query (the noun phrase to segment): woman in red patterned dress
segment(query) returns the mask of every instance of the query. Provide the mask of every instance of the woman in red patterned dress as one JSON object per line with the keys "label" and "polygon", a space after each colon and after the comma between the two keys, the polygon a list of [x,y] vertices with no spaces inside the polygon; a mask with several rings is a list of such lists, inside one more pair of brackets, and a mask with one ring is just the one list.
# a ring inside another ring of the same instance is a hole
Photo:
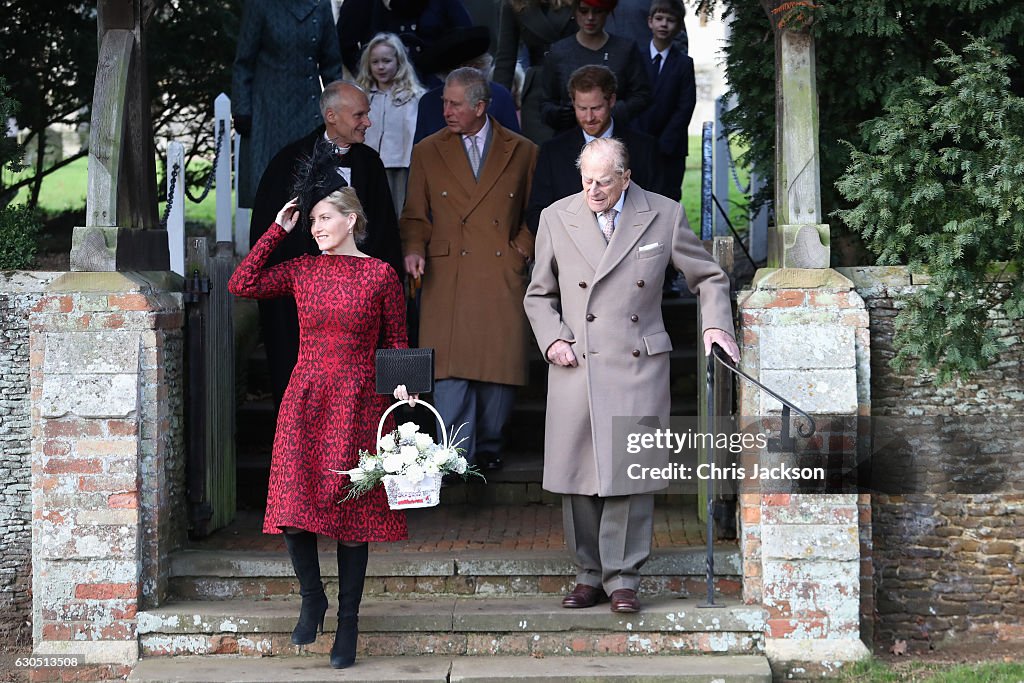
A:
{"label": "woman in red patterned dress", "polygon": [[[260,298],[294,296],[298,309],[300,333],[299,356],[280,407],[273,449],[264,533],[283,534],[301,590],[302,606],[291,642],[300,645],[314,642],[318,625],[322,633],[328,601],[322,584],[317,550],[317,533],[336,539],[339,574],[339,623],[330,659],[333,668],[344,668],[354,663],[359,609],[367,563],[369,541],[396,541],[408,538],[404,513],[390,509],[382,486],[359,498],[342,502],[348,478],[330,471],[355,468],[360,450],[376,451],[376,426],[388,403],[386,397],[375,394],[375,348],[407,348],[404,298],[398,277],[389,264],[361,253],[356,246],[365,233],[366,219],[354,190],[331,168],[310,191],[287,203],[229,280],[229,290],[237,296]],[[263,268],[269,255],[301,217],[308,218],[312,234],[322,252],[319,256],[305,255],[269,268]],[[409,398],[404,387],[397,387],[395,398]]]}

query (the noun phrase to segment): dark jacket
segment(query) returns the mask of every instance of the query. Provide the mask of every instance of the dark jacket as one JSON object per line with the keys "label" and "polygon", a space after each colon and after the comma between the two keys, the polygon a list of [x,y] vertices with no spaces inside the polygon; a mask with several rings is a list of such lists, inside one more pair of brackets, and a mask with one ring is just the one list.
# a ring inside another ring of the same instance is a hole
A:
{"label": "dark jacket", "polygon": [[693,59],[672,46],[659,75],[655,74],[653,64],[648,60],[648,74],[653,85],[653,95],[651,105],[632,122],[632,127],[657,138],[659,153],[676,158],[687,156],[688,146],[688,127],[696,105],[696,85]]}
{"label": "dark jacket", "polygon": [[[582,190],[580,174],[575,164],[585,142],[582,130],[578,127],[557,135],[541,145],[526,212],[526,219],[529,229],[536,234],[541,212],[554,202]],[[620,125],[616,122],[613,128],[613,137],[620,139],[626,146],[630,156],[631,179],[643,187],[649,187],[656,193],[665,194],[660,170],[656,163],[656,141],[650,136]]]}

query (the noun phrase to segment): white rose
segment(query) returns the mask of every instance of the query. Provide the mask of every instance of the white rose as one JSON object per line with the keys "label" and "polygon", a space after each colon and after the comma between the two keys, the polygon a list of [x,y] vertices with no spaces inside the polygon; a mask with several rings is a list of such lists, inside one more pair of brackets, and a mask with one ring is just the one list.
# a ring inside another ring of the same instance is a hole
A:
{"label": "white rose", "polygon": [[431,475],[440,473],[440,465],[432,460],[429,460],[423,464],[422,467],[425,473]]}
{"label": "white rose", "polygon": [[396,448],[396,443],[393,434],[388,434],[382,438],[378,441],[377,446],[380,451],[392,451]]}
{"label": "white rose", "polygon": [[433,440],[428,434],[418,433],[415,436],[415,446],[421,451],[427,450],[429,448],[434,445]]}
{"label": "white rose", "polygon": [[449,449],[438,448],[432,455],[430,461],[439,467],[443,466],[451,460],[455,454]]}
{"label": "white rose", "polygon": [[423,468],[419,465],[413,464],[406,468],[404,475],[411,483],[415,484],[422,480],[426,474]]}
{"label": "white rose", "polygon": [[453,470],[460,475],[465,473],[467,469],[467,462],[465,458],[460,455],[455,458],[452,467]]}
{"label": "white rose", "polygon": [[401,440],[413,439],[419,428],[417,424],[412,422],[407,422],[397,427],[399,434]]}
{"label": "white rose", "polygon": [[402,460],[405,464],[410,465],[414,464],[419,459],[419,450],[414,446],[401,446],[399,453]]}
{"label": "white rose", "polygon": [[357,483],[361,481],[366,478],[367,474],[365,471],[359,468],[355,468],[346,472],[348,474],[352,483]]}
{"label": "white rose", "polygon": [[401,471],[406,464],[400,453],[387,453],[382,459],[382,466],[385,472],[391,474],[395,474]]}

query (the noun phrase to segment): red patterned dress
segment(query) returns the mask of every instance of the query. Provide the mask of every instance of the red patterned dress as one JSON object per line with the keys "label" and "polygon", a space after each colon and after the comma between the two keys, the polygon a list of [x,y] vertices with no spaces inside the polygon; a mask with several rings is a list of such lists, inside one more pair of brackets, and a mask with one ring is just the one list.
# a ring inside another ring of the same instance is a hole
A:
{"label": "red patterned dress", "polygon": [[[391,266],[375,258],[333,255],[305,255],[269,268],[262,266],[287,233],[275,223],[260,239],[232,275],[228,288],[234,295],[255,298],[293,296],[297,304],[300,334],[299,355],[279,410],[271,467],[264,533],[281,533],[281,527],[295,527],[343,541],[396,541],[408,538],[404,512],[390,510],[382,486],[353,501],[341,502],[349,478],[329,471],[355,468],[360,448],[374,452],[378,421],[391,400],[375,393],[375,348],[407,348],[404,301],[400,281]],[[384,430],[394,429],[390,416]]]}

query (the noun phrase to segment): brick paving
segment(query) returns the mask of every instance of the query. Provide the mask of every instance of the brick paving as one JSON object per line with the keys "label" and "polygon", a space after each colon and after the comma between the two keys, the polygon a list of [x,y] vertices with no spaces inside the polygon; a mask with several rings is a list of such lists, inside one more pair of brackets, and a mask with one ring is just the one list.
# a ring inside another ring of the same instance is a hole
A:
{"label": "brick paving", "polygon": [[[460,550],[506,550],[523,551],[565,548],[562,526],[561,506],[547,504],[489,505],[455,504],[408,511],[409,541],[372,544],[372,552],[428,552]],[[695,504],[673,503],[656,504],[655,510],[653,546],[659,549],[700,545],[704,543],[704,525],[698,520]],[[241,510],[233,523],[204,539],[190,542],[190,548],[229,550],[279,550],[284,546],[280,536],[262,534],[262,513]],[[334,547],[330,539],[320,538],[321,550],[328,551]]]}

